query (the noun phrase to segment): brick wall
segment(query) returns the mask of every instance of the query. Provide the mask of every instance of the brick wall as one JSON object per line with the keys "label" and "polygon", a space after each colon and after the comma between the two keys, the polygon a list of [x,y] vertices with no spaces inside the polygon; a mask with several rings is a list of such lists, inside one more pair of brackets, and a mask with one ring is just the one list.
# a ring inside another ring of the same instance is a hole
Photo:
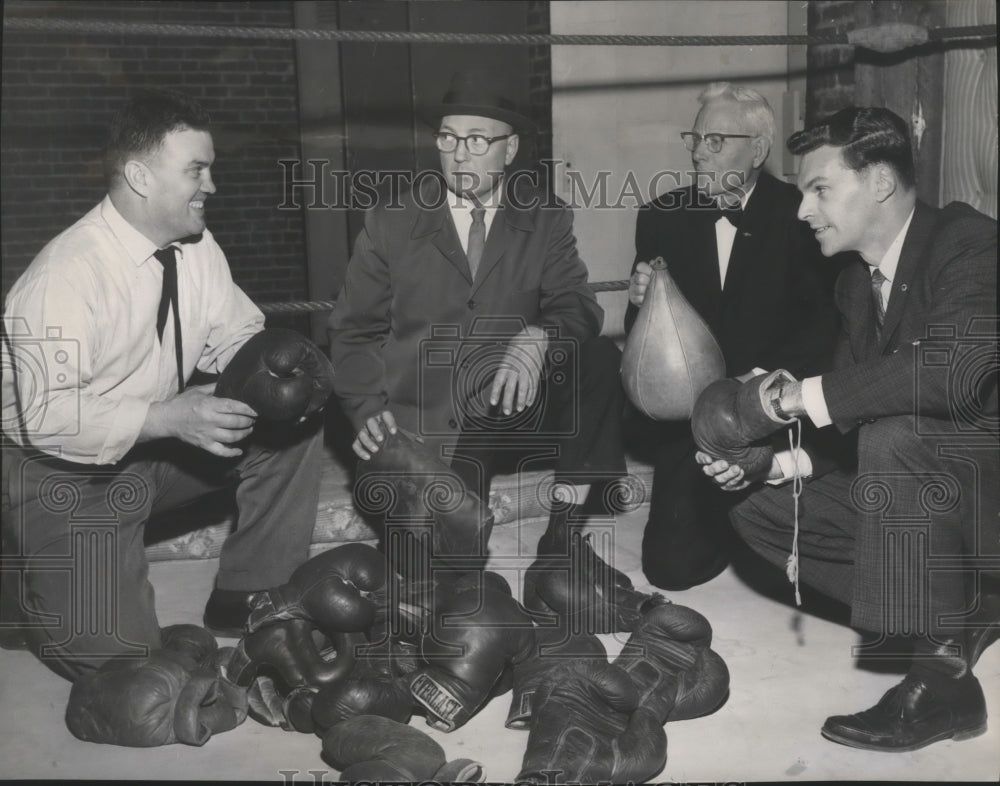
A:
{"label": "brick wall", "polygon": [[[806,105],[806,126],[820,119],[854,103],[854,47],[847,44],[809,46],[807,50],[808,71]],[[842,33],[855,28],[855,0],[815,0],[808,4],[808,33],[814,35]]]}
{"label": "brick wall", "polygon": [[[3,30],[0,176],[3,294],[45,243],[95,205],[104,194],[100,149],[108,122],[120,102],[138,88],[159,87],[178,89],[200,100],[212,115],[217,161],[213,173],[218,192],[208,203],[208,224],[226,252],[236,280],[254,300],[302,299],[307,295],[302,214],[298,211],[280,211],[282,176],[277,160],[299,157],[297,96],[294,43],[281,41],[27,32]],[[5,2],[3,15],[157,23],[292,27],[292,5],[288,2],[115,2],[97,1],[25,2]]]}

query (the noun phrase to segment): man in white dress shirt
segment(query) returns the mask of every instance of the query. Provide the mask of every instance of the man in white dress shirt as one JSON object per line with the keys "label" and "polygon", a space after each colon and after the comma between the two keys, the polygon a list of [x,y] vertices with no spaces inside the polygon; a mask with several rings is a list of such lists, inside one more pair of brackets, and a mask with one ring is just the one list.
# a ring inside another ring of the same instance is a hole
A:
{"label": "man in white dress shirt", "polygon": [[136,96],[122,107],[111,124],[108,148],[108,194],[95,208],[45,246],[8,293],[4,317],[2,404],[4,441],[3,592],[5,643],[28,645],[56,672],[72,680],[111,656],[160,648],[160,634],[142,541],[149,516],[235,483],[239,523],[222,548],[216,585],[206,608],[205,625],[219,634],[237,635],[246,617],[249,593],[283,583],[306,558],[318,503],[319,419],[300,424],[285,439],[263,442],[255,430],[256,411],[241,402],[213,396],[214,384],[186,386],[193,373],[219,374],[244,342],[263,328],[264,316],[233,281],[225,255],[205,225],[206,200],[216,192],[210,171],[215,155],[206,112],[189,98],[160,90]]}

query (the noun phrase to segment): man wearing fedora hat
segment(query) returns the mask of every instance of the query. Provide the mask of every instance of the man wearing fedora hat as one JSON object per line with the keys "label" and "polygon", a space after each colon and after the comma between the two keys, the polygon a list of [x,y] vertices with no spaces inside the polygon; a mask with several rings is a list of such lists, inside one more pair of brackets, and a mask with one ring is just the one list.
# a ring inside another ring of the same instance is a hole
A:
{"label": "man wearing fedora hat", "polygon": [[[517,109],[500,74],[467,69],[456,75],[442,102],[425,109],[440,156],[440,173],[420,173],[400,203],[378,205],[368,211],[330,320],[331,357],[337,371],[335,389],[357,434],[352,449],[364,462],[397,427],[416,436],[450,465],[471,490],[485,497],[498,457],[529,451],[519,466],[544,458],[555,460],[556,481],[550,525],[539,546],[540,554],[563,553],[592,484],[605,485],[626,474],[621,429],[620,352],[611,340],[599,336],[604,314],[588,284],[588,271],[577,253],[571,209],[537,185],[530,172],[510,172],[522,136],[534,132],[534,124]],[[606,567],[586,544],[582,549],[591,566]]]}

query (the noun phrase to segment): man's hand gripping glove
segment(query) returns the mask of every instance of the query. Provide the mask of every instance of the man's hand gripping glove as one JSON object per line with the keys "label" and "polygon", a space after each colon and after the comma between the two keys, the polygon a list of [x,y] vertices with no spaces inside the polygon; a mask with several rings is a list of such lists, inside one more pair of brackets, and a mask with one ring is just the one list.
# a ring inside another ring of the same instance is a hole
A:
{"label": "man's hand gripping glove", "polygon": [[713,382],[698,396],[692,415],[692,432],[696,443],[701,450],[715,459],[721,459],[741,467],[747,479],[758,479],[766,475],[771,466],[774,452],[768,438],[778,430],[795,422],[795,418],[782,418],[775,412],[772,402],[778,395],[781,385],[795,379],[783,369],[756,376],[744,383],[728,378]]}
{"label": "man's hand gripping glove", "polygon": [[279,328],[268,328],[254,335],[238,350],[220,376],[215,389],[215,396],[238,400],[252,407],[261,419],[273,421],[296,421],[322,408],[333,391],[334,369],[326,355],[311,341],[296,331]]}
{"label": "man's hand gripping glove", "polygon": [[210,632],[196,626],[182,625],[164,629],[162,635],[164,647],[142,658],[112,658],[94,672],[82,676],[73,684],[66,712],[66,724],[73,735],[82,740],[133,747],[149,747],[177,743],[202,746],[212,735],[233,729],[245,720],[247,713],[247,691],[230,682],[216,663],[221,652]]}
{"label": "man's hand gripping glove", "polygon": [[662,770],[666,762],[667,740],[662,723],[651,709],[640,705],[638,691],[629,676],[617,666],[592,660],[575,663],[567,662],[554,670],[536,695],[527,748],[517,780],[544,784],[557,783],[645,782]]}
{"label": "man's hand gripping glove", "polygon": [[714,712],[728,698],[729,672],[722,658],[710,648],[712,637],[712,627],[701,614],[684,606],[669,604],[652,609],[643,617],[614,663],[628,673],[639,692],[641,705],[652,710],[661,723],[698,717]]}

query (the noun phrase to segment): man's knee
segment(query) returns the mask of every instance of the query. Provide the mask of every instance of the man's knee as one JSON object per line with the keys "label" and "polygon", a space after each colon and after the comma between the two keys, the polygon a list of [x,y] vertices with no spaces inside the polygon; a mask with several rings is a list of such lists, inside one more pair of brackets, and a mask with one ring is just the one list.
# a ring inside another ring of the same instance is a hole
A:
{"label": "man's knee", "polygon": [[751,543],[760,539],[761,534],[779,529],[790,529],[781,522],[781,516],[775,516],[775,508],[772,498],[777,489],[769,487],[765,487],[751,494],[730,509],[729,515],[732,528],[739,538],[745,542]]}
{"label": "man's knee", "polygon": [[934,425],[932,420],[915,418],[911,414],[884,418],[863,425],[860,431],[858,452],[859,458],[866,461],[872,469],[882,469],[889,471],[896,467],[924,466],[939,463],[935,448],[936,442],[932,436]]}
{"label": "man's knee", "polygon": [[611,395],[620,395],[624,400],[624,393],[620,381],[621,351],[607,336],[597,336],[580,344],[578,356],[579,367],[578,371],[583,389],[591,391],[602,390]]}
{"label": "man's knee", "polygon": [[616,344],[608,336],[596,336],[583,342],[580,349],[581,357],[588,366],[599,369],[614,368],[616,373],[620,370],[621,353]]}

